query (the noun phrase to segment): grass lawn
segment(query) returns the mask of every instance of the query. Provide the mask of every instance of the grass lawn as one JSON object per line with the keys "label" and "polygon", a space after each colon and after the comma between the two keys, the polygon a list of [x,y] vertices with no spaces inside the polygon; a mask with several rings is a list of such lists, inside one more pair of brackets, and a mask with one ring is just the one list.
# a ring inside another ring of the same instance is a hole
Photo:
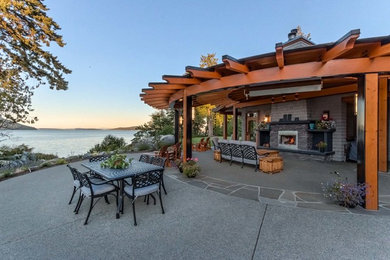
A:
{"label": "grass lawn", "polygon": [[[192,144],[196,144],[199,143],[202,138],[206,139],[207,137],[208,136],[202,137],[203,136],[199,137],[192,137]],[[221,136],[215,136],[219,138],[219,139],[223,139],[223,137]],[[211,143],[211,138],[210,141]]]}

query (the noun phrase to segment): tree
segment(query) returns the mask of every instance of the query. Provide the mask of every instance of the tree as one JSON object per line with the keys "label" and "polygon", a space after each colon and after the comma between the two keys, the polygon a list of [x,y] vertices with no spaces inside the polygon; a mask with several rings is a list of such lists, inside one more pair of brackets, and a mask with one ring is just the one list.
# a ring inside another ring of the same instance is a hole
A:
{"label": "tree", "polygon": [[174,135],[174,119],[175,113],[173,109],[168,109],[166,110],[161,110],[156,112],[151,115],[151,120],[144,124],[137,127],[138,132],[134,136],[133,142],[137,142],[141,141],[144,137],[148,138],[151,137],[155,145],[159,146],[160,142],[161,135]]}
{"label": "tree", "polygon": [[47,16],[46,11],[49,9],[43,4],[41,0],[9,0],[5,1],[1,0],[0,3],[0,126],[6,127],[7,122],[22,122],[33,123],[38,119],[28,116],[32,110],[31,99],[34,89],[42,85],[48,84],[51,89],[62,90],[66,90],[68,86],[68,82],[64,79],[64,74],[68,74],[72,72],[61,64],[57,57],[50,53],[47,49],[53,42],[62,48],[65,44],[62,39],[62,36],[56,33],[60,28],[58,24],[51,18]]}
{"label": "tree", "polygon": [[[207,124],[207,128],[208,136],[213,136],[214,125],[214,121],[215,113],[211,111],[215,106],[209,104],[198,107],[197,109],[199,112],[199,114],[202,114],[201,110],[206,110],[207,112],[206,118]],[[215,57],[216,53],[209,53],[205,56],[201,54],[200,62],[200,66],[201,68],[205,68],[213,66],[217,64],[218,64],[218,58]]]}
{"label": "tree", "polygon": [[296,29],[297,29],[297,36],[301,36],[307,39],[307,40],[311,40],[311,35],[310,33],[306,34],[304,34],[300,26],[298,25]]}

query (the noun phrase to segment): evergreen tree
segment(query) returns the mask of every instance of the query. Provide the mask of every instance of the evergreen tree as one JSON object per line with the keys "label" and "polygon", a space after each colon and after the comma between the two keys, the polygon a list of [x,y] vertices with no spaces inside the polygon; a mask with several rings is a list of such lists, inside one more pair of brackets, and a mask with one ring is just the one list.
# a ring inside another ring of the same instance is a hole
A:
{"label": "evergreen tree", "polygon": [[58,24],[45,13],[48,9],[41,0],[0,0],[0,102],[0,127],[5,125],[8,121],[15,122],[25,122],[32,123],[38,119],[29,117],[29,114],[32,110],[31,103],[31,99],[34,89],[42,85],[48,84],[51,89],[62,90],[67,90],[68,83],[64,78],[64,74],[68,74],[72,72],[60,63],[57,57],[50,53],[47,49],[53,42],[62,48],[65,44],[61,36],[56,32],[61,29]]}

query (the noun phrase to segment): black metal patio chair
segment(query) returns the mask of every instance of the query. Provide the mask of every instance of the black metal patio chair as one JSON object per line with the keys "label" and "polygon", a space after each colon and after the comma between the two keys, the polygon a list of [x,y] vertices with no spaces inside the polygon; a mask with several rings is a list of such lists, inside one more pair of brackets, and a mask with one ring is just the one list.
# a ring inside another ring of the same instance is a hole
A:
{"label": "black metal patio chair", "polygon": [[[84,225],[88,224],[88,220],[90,216],[92,209],[96,204],[102,197],[107,198],[107,195],[111,195],[115,196],[116,200],[116,205],[118,205],[118,187],[114,185],[111,181],[106,181],[94,182],[89,178],[87,174],[81,173],[76,169],[74,168],[80,182],[80,189],[81,191],[79,203],[76,207],[76,213],[77,215],[84,199],[86,198],[90,198],[90,205],[87,217],[84,223]],[[115,194],[112,193],[115,192]]]}
{"label": "black metal patio chair", "polygon": [[140,162],[149,163],[151,163],[151,156],[150,156],[146,154],[141,154],[141,155],[139,159]]}
{"label": "black metal patio chair", "polygon": [[89,162],[97,162],[106,160],[110,158],[111,156],[112,155],[105,154],[103,155],[92,156],[89,158]]}
{"label": "black metal patio chair", "polygon": [[[73,180],[73,191],[71,197],[71,198],[68,204],[70,205],[71,204],[75,194],[77,190],[79,190],[81,187],[80,181],[77,173],[77,169],[68,165],[67,166],[72,174]],[[89,171],[87,172],[85,172],[85,174],[89,174],[89,178],[94,182],[99,183],[106,181],[100,177],[100,176],[92,174],[90,174],[91,172]],[[81,198],[81,189],[80,191],[79,198],[75,208],[74,211],[75,213],[78,205]],[[104,198],[107,204],[110,204],[106,195]]]}
{"label": "black metal patio chair", "polygon": [[70,199],[68,204],[70,205],[71,204],[75,194],[78,189],[79,191],[80,185],[80,181],[79,181],[77,173],[74,170],[74,168],[68,165],[66,166],[69,168],[72,175],[73,181],[73,191]]}
{"label": "black metal patio chair", "polygon": [[131,183],[125,182],[127,184],[124,188],[125,193],[131,200],[133,212],[134,223],[135,227],[137,225],[135,209],[135,202],[138,197],[143,196],[147,196],[151,195],[154,200],[154,205],[157,203],[152,193],[157,193],[160,201],[160,205],[162,210],[162,214],[165,213],[162,200],[161,193],[162,178],[163,174],[163,170],[159,170],[157,171],[152,171],[141,174],[133,177]]}
{"label": "black metal patio chair", "polygon": [[[166,158],[153,156],[152,158],[151,156],[151,164],[158,166],[163,167],[164,170],[163,171],[165,170]],[[161,178],[162,185],[165,195],[167,194],[167,193],[164,182],[163,172],[162,171]]]}
{"label": "black metal patio chair", "polygon": [[222,162],[222,159],[225,159],[230,161],[230,166],[232,162],[232,155],[230,147],[228,143],[224,142],[219,142],[219,147],[221,151],[221,157],[220,162]]}
{"label": "black metal patio chair", "polygon": [[257,171],[259,167],[258,168],[259,159],[256,148],[254,146],[246,145],[241,145],[241,147],[243,158],[243,163],[248,163],[255,164],[255,171]]}

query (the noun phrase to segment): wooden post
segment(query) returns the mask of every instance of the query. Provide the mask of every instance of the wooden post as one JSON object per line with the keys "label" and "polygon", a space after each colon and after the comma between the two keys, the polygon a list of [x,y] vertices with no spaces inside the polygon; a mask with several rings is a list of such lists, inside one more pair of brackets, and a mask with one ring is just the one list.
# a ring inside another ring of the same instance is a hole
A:
{"label": "wooden post", "polygon": [[175,112],[174,117],[174,133],[175,143],[178,143],[179,141],[179,116],[180,118],[179,112],[176,108],[174,111]]}
{"label": "wooden post", "polygon": [[242,110],[241,112],[242,130],[241,136],[241,140],[246,141],[248,141],[248,128],[249,130],[248,121],[247,112],[246,110]]}
{"label": "wooden post", "polygon": [[191,158],[192,156],[192,96],[187,96],[186,90],[184,88],[183,103],[183,139],[182,143],[183,149],[183,162],[185,162],[187,158]]}
{"label": "wooden post", "polygon": [[358,76],[358,86],[357,113],[356,121],[357,129],[356,133],[357,135],[357,183],[365,183],[365,76]]}
{"label": "wooden post", "polygon": [[257,129],[258,126],[260,122],[260,111],[257,111],[256,126],[255,124],[256,134],[256,145],[259,146],[260,146],[260,134],[258,130]]}
{"label": "wooden post", "polygon": [[223,117],[223,139],[227,139],[227,125],[228,123],[227,118],[227,114],[224,114]]}
{"label": "wooden post", "polygon": [[379,81],[379,122],[378,126],[379,130],[378,136],[379,146],[378,153],[379,158],[378,165],[379,171],[384,172],[388,172],[388,149],[387,145],[388,145],[388,115],[388,82],[387,78],[380,78]]}
{"label": "wooden post", "polygon": [[233,133],[232,140],[237,140],[238,132],[238,122],[237,118],[238,110],[234,105],[233,108]]}
{"label": "wooden post", "polygon": [[378,74],[374,73],[370,74],[366,74],[365,79],[365,151],[365,181],[368,186],[367,190],[366,199],[366,209],[373,210],[378,210]]}

